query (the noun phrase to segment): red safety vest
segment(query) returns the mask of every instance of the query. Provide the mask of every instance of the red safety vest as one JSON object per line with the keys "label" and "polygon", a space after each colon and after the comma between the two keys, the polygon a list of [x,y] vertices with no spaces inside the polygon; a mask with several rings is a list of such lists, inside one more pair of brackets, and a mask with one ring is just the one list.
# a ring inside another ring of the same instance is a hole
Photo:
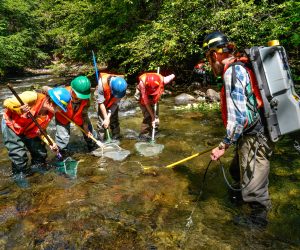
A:
{"label": "red safety vest", "polygon": [[[160,97],[164,91],[164,83],[163,79],[164,79],[162,75],[155,73],[145,73],[140,76],[139,76],[138,80],[139,82],[142,81],[144,85],[144,86],[146,90],[146,79],[148,75],[153,74],[158,75],[160,78],[159,85],[159,89],[160,89],[157,95],[151,95],[152,97],[153,98],[149,100],[150,102],[150,104],[156,104],[159,100]],[[145,102],[141,95],[140,102],[140,104],[145,106]],[[149,95],[148,96],[149,98]]]}
{"label": "red safety vest", "polygon": [[[70,123],[69,120],[64,117],[60,114],[60,112],[65,116],[72,120],[73,121],[78,125],[81,126],[83,125],[82,112],[85,107],[89,104],[89,99],[85,99],[80,101],[80,105],[78,109],[75,112],[72,106],[72,101],[69,102],[67,106],[67,112],[62,112],[64,111],[57,112],[55,116],[56,118],[61,124],[66,125]],[[71,95],[71,86],[66,87],[66,88],[70,93]]]}
{"label": "red safety vest", "polygon": [[109,85],[108,78],[113,76],[117,76],[118,75],[114,75],[106,73],[101,73],[100,76],[101,76],[101,80],[103,85],[103,91],[105,100],[104,103],[105,107],[108,108],[112,106],[118,99],[112,96],[112,93]]}
{"label": "red safety vest", "polygon": [[[23,135],[27,137],[28,138],[34,138],[40,135],[40,130],[32,120],[32,119],[25,114],[20,115],[8,109],[6,109],[3,116],[6,122],[6,125],[10,128],[18,135]],[[46,115],[41,115],[38,113],[42,110],[43,105],[47,100],[47,96],[43,94],[39,93],[37,95],[37,99],[35,103],[31,108],[30,111],[33,116],[43,129],[46,129],[54,114],[48,111]]]}
{"label": "red safety vest", "polygon": [[[232,60],[227,64],[224,67],[223,76],[228,68],[233,64],[237,62],[241,62],[245,68],[249,76],[249,78],[251,86],[251,90],[255,97],[257,104],[257,109],[261,108],[263,105],[263,101],[259,90],[257,81],[254,73],[251,68],[250,68],[245,65],[249,60],[249,59],[245,57],[240,57],[242,58],[236,58]],[[226,97],[225,86],[223,85],[221,90],[220,97],[220,101],[222,117],[223,123],[226,128],[227,124],[227,108]],[[248,123],[247,119],[243,127],[247,127]]]}

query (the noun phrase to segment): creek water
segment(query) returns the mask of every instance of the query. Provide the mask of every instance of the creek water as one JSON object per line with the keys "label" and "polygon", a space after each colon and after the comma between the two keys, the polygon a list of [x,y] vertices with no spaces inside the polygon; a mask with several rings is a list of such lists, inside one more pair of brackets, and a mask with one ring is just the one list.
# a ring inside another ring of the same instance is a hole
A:
{"label": "creek water", "polygon": [[[300,155],[293,146],[295,140],[300,140],[300,134],[288,135],[278,143],[271,162],[270,191],[273,207],[269,214],[270,222],[266,230],[260,231],[235,225],[232,221],[234,216],[247,209],[247,207],[237,207],[229,201],[227,188],[218,164],[214,163],[209,168],[201,197],[199,197],[203,176],[210,159],[208,153],[181,164],[171,170],[163,167],[218,144],[224,133],[219,113],[215,111],[199,112],[183,112],[174,109],[174,97],[167,97],[160,102],[160,134],[155,142],[164,145],[164,149],[160,154],[150,157],[141,156],[135,149],[136,137],[139,131],[142,118],[141,111],[137,108],[120,114],[121,129],[123,137],[120,144],[122,148],[130,150],[131,154],[124,161],[116,161],[106,158],[96,157],[88,153],[80,131],[72,126],[71,150],[73,158],[80,162],[72,179],[52,168],[44,173],[37,173],[28,178],[30,185],[29,189],[21,189],[12,181],[10,163],[1,138],[0,143],[0,249],[188,249],[300,249]],[[19,93],[33,85],[61,83],[65,80],[50,76],[9,79]],[[12,95],[3,83],[0,87],[0,102]],[[231,149],[222,159],[226,169],[230,163],[233,154]],[[90,114],[92,122],[96,124],[96,114],[92,107]],[[53,137],[55,127],[51,124],[47,130]],[[49,151],[49,160],[55,159],[54,155]],[[3,110],[1,105],[0,110],[2,115]]]}

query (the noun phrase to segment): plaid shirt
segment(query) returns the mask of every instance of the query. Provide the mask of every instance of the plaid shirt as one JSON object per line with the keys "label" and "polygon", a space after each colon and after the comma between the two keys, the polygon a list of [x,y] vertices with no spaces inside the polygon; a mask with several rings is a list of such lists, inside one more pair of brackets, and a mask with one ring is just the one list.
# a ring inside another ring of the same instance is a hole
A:
{"label": "plaid shirt", "polygon": [[[223,141],[227,144],[235,143],[241,135],[243,131],[245,123],[247,119],[247,110],[246,105],[247,101],[246,92],[246,87],[250,82],[248,74],[246,70],[243,66],[239,65],[235,65],[228,68],[224,74],[224,80],[226,95],[227,114],[227,118],[226,135]],[[235,66],[236,78],[236,82],[232,84],[232,70]]]}

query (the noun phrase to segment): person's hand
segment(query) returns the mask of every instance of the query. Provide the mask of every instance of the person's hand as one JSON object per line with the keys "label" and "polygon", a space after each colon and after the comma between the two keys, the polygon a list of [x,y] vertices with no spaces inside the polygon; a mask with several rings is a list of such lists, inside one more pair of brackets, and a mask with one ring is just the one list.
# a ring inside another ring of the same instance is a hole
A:
{"label": "person's hand", "polygon": [[106,130],[109,126],[110,124],[110,118],[108,117],[106,117],[103,122],[102,125]]}
{"label": "person's hand", "polygon": [[159,118],[157,117],[153,119],[152,122],[152,127],[154,128],[158,127],[159,123]]}
{"label": "person's hand", "polygon": [[57,144],[55,143],[51,144],[53,145],[49,145],[52,152],[57,153],[59,152],[59,148]]}
{"label": "person's hand", "polygon": [[28,104],[23,104],[25,105],[20,106],[20,109],[23,114],[28,114],[30,112],[30,108]]}
{"label": "person's hand", "polygon": [[213,149],[211,153],[211,160],[215,161],[217,160],[224,155],[225,151],[225,148],[221,149],[218,148],[220,147],[217,147]]}
{"label": "person's hand", "polygon": [[93,136],[93,135],[90,131],[86,131],[86,133],[87,137],[92,138]]}

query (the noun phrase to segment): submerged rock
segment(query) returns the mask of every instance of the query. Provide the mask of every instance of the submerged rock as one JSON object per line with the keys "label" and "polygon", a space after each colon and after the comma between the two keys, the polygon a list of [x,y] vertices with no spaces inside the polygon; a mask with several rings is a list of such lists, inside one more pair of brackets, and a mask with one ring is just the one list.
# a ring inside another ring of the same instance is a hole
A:
{"label": "submerged rock", "polygon": [[132,109],[136,108],[138,105],[137,106],[137,102],[134,98],[130,97],[123,100],[122,98],[119,104],[119,110],[124,112],[129,110]]}
{"label": "submerged rock", "polygon": [[213,102],[220,101],[220,94],[214,90],[212,89],[208,89],[206,93],[206,95],[209,100]]}

